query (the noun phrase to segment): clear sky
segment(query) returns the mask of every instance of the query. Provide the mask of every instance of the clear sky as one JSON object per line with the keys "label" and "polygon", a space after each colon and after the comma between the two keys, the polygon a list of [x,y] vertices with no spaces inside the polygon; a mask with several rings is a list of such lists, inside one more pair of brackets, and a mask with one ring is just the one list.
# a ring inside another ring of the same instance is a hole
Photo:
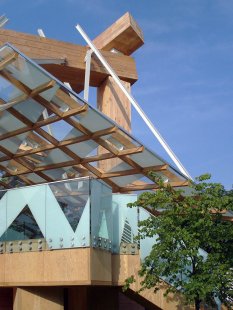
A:
{"label": "clear sky", "polygon": [[[36,34],[38,28],[42,28],[48,37],[80,44],[86,44],[74,27],[78,22],[92,39],[104,30],[127,11],[131,13],[143,30],[146,44],[138,50],[134,55],[137,65],[139,79],[132,89],[132,93],[142,107],[149,116],[188,171],[194,177],[206,172],[211,173],[214,181],[222,182],[228,189],[232,187],[233,181],[233,34],[233,0],[227,0],[55,0],[0,0],[0,15],[5,13],[10,20],[5,28],[30,33]],[[133,134],[153,150],[166,159],[168,157],[139,117],[133,111]],[[93,97],[91,103],[95,104]]]}

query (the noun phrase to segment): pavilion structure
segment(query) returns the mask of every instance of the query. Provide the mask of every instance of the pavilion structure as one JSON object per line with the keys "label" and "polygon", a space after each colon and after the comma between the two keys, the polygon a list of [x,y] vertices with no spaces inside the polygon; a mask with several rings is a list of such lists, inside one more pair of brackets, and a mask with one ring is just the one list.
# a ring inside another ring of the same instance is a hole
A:
{"label": "pavilion structure", "polygon": [[[182,297],[178,295],[168,302],[163,297],[163,289],[158,295],[150,291],[139,294],[134,293],[140,286],[140,278],[127,296],[120,291],[125,279],[132,274],[136,274],[141,261],[146,255],[152,246],[151,240],[147,240],[139,246],[133,241],[137,231],[137,221],[151,215],[145,210],[127,208],[127,203],[136,200],[138,191],[147,190],[156,190],[157,186],[149,172],[154,171],[169,184],[174,187],[183,188],[189,184],[189,180],[175,168],[145,146],[131,134],[131,106],[95,55],[92,55],[90,74],[90,86],[97,87],[97,109],[77,95],[84,89],[85,69],[85,58],[88,52],[88,47],[82,46],[9,30],[0,29],[0,197],[0,308],[17,310],[34,309],[84,309],[176,309],[182,302]],[[136,62],[130,55],[144,43],[141,29],[128,12],[92,41],[115,71],[128,91],[137,80]],[[69,83],[72,89],[66,86],[63,82]],[[164,288],[169,284],[164,283]]]}

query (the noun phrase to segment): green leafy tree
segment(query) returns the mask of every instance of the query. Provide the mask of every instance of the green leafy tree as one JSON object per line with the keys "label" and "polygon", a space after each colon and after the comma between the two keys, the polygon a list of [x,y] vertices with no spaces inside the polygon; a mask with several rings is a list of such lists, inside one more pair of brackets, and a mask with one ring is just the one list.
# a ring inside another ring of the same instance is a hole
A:
{"label": "green leafy tree", "polygon": [[[191,192],[187,195],[181,190],[176,190],[162,181],[161,179],[152,174],[158,184],[159,188],[156,192],[145,192],[139,196],[138,200],[134,203],[128,205],[131,207],[138,206],[151,210],[149,211],[161,214],[158,216],[152,216],[145,220],[139,223],[139,240],[148,237],[152,237],[156,240],[150,253],[145,259],[142,264],[139,273],[143,280],[141,283],[142,289],[153,288],[158,291],[161,278],[168,280],[171,285],[167,290],[166,294],[180,290],[189,304],[195,304],[195,309],[200,309],[201,303],[213,304],[215,298],[219,298],[221,302],[232,308],[233,270],[233,222],[227,221],[225,215],[233,209],[233,192],[225,190],[221,184],[209,182],[210,175],[204,175],[196,179],[196,182],[191,182],[190,187]],[[126,288],[133,281],[133,277],[126,280]]]}

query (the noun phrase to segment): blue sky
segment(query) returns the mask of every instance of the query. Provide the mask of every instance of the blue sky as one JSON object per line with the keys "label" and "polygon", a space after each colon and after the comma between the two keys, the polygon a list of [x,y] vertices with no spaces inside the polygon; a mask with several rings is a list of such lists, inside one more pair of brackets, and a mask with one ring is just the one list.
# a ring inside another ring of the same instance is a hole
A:
{"label": "blue sky", "polygon": [[[48,37],[80,44],[85,44],[74,26],[79,23],[92,39],[100,33],[127,11],[131,13],[143,30],[146,44],[133,55],[137,64],[139,79],[131,89],[134,96],[159,130],[188,171],[194,177],[207,172],[211,173],[214,181],[222,182],[227,188],[231,188],[233,183],[233,39],[233,0],[122,0],[41,0],[0,0],[0,15],[5,13],[10,20],[6,28],[24,32],[37,34],[37,28],[42,28]],[[138,116],[133,110],[133,134],[161,156],[169,160],[166,154]],[[93,96],[91,103],[95,104]]]}

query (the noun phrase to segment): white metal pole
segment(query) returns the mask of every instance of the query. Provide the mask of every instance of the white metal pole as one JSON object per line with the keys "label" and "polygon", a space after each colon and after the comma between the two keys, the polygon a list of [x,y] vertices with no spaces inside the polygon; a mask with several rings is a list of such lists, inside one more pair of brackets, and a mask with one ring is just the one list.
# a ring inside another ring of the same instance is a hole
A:
{"label": "white metal pole", "polygon": [[92,50],[88,50],[86,54],[85,60],[86,64],[85,74],[84,91],[84,100],[88,101],[89,96],[89,92],[90,76],[91,61],[91,57],[93,52]]}
{"label": "white metal pole", "polygon": [[5,15],[1,15],[3,16],[0,16],[0,28],[4,27],[5,25],[9,20]]}
{"label": "white metal pole", "polygon": [[161,135],[141,108],[137,102],[134,98],[127,90],[115,72],[108,63],[97,48],[95,46],[84,31],[79,24],[75,27],[96,55],[107,70],[111,76],[112,76],[116,83],[126,96],[131,103],[142,118],[149,128],[154,135],[156,137],[167,153],[179,169],[187,178],[192,179],[192,178],[174,153]]}
{"label": "white metal pole", "polygon": [[45,38],[46,37],[42,29],[38,29],[37,31],[40,37],[44,37]]}

